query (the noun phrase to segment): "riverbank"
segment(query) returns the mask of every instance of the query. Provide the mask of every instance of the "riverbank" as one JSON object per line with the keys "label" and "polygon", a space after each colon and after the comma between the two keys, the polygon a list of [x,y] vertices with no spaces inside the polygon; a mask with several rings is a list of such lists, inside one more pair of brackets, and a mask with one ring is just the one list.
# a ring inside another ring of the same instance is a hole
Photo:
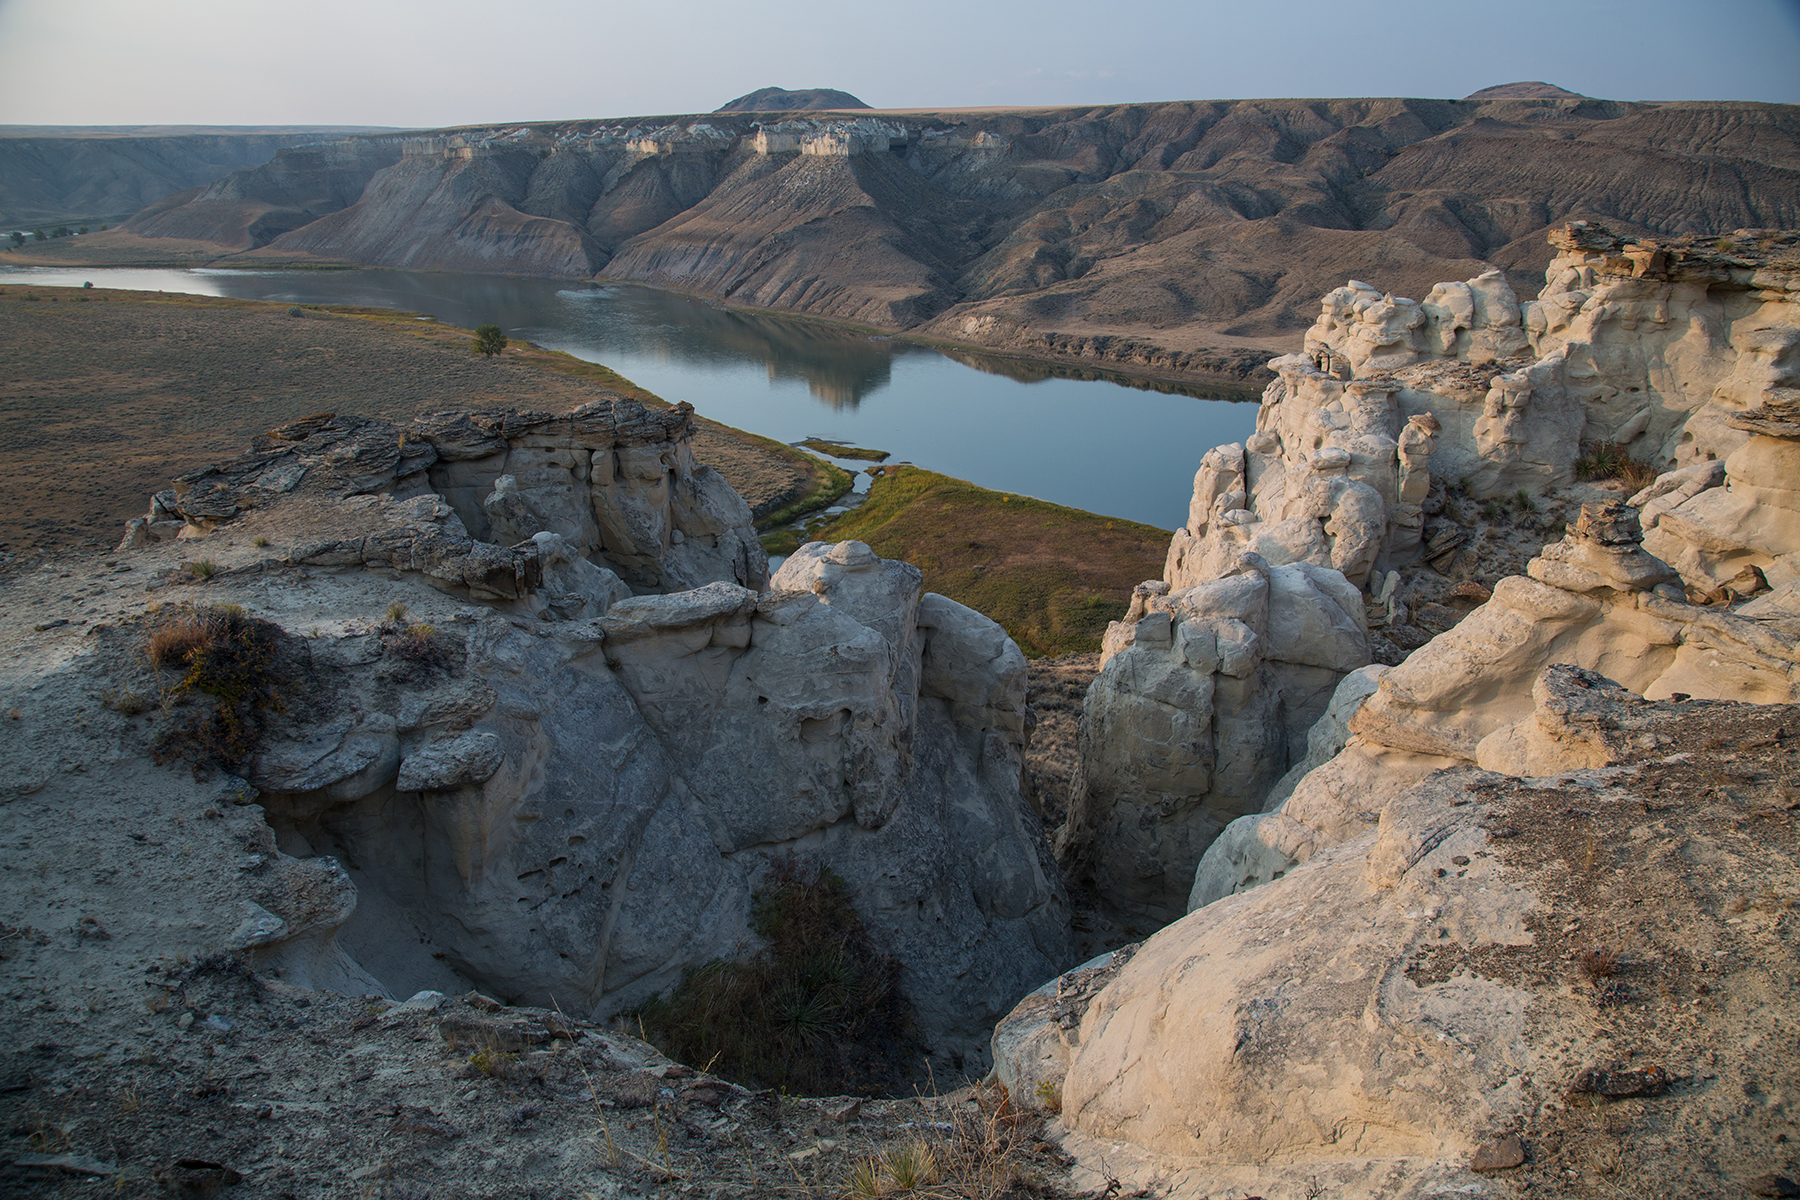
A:
{"label": "riverbank", "polygon": [[[517,341],[494,359],[472,354],[470,332],[410,312],[349,306],[305,305],[114,289],[0,286],[0,343],[8,347],[8,368],[0,389],[0,559],[11,564],[61,550],[110,547],[124,521],[142,513],[150,493],[168,486],[172,477],[238,453],[256,434],[313,412],[337,410],[396,420],[447,408],[510,407],[565,411],[597,399],[622,396],[655,407],[668,402],[603,366]],[[694,453],[724,474],[762,519],[786,520],[831,502],[849,486],[846,473],[779,442],[701,418]]]}
{"label": "riverbank", "polygon": [[[902,330],[797,311],[737,304],[710,293],[603,274],[590,278],[562,277],[564,282],[627,285],[680,296],[732,313],[775,318],[936,349],[974,369],[1027,381],[1051,378],[1114,382],[1127,386],[1207,398],[1255,402],[1270,378],[1265,361],[1283,352],[1280,340],[1225,338],[1233,344],[1207,348],[1165,346],[1153,338],[1154,329],[1052,331],[1020,328],[998,331],[986,341],[946,336],[943,331]],[[26,245],[0,253],[0,266],[63,268],[129,268],[281,270],[388,270],[298,252],[232,251],[210,242],[173,238],[144,238],[121,228]],[[546,278],[495,272],[500,278]]]}

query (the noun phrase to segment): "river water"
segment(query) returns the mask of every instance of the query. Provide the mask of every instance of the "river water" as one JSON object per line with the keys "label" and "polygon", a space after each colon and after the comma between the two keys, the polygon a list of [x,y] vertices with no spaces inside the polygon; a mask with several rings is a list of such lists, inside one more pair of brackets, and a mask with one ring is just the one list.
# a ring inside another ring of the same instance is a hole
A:
{"label": "river water", "polygon": [[310,304],[364,305],[415,311],[464,328],[494,322],[511,336],[606,365],[669,401],[686,400],[707,417],[789,443],[811,437],[891,452],[890,462],[909,462],[989,487],[1171,529],[1185,522],[1193,474],[1208,448],[1246,438],[1254,430],[1256,393],[1144,384],[1122,376],[1077,378],[1060,368],[1018,360],[937,350],[810,320],[734,312],[705,301],[650,288],[515,277],[377,270],[176,270],[91,268],[83,269],[0,269],[0,283],[116,287]]}

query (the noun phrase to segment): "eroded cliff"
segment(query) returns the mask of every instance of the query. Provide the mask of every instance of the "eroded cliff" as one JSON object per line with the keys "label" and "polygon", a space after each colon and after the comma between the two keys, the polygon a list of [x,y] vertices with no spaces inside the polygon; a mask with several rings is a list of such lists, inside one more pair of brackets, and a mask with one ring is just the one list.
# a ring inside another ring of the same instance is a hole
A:
{"label": "eroded cliff", "polygon": [[[1544,267],[1543,230],[1571,218],[1603,219],[1628,232],[1662,235],[1799,222],[1800,126],[1791,107],[1716,103],[1627,104],[1568,96],[1461,100],[1361,100],[1170,103],[1016,113],[792,116],[767,124],[742,114],[464,129],[409,142],[401,162],[372,140],[347,141],[340,150],[374,167],[360,197],[299,204],[317,218],[255,252],[382,265],[606,276],[691,288],[747,305],[806,312],[1038,354],[1112,361],[1155,372],[1256,373],[1265,349],[1300,325],[1313,299],[1345,276],[1379,271],[1394,289],[1422,295],[1433,282],[1498,266],[1520,287]],[[244,250],[247,212],[196,196],[192,213],[173,206],[140,223],[142,233],[210,228],[220,245]],[[260,194],[283,168],[274,163],[252,182],[224,186]]]}

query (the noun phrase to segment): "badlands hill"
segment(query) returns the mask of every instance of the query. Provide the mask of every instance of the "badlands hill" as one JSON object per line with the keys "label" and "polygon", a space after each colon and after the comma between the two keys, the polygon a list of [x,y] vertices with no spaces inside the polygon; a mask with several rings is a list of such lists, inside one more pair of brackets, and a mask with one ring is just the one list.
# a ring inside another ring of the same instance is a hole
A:
{"label": "badlands hill", "polygon": [[114,127],[40,126],[0,126],[0,225],[8,229],[49,223],[117,221],[168,195],[208,183],[234,171],[267,163],[280,149],[376,131],[368,127],[324,126],[250,128],[240,127],[126,126]]}
{"label": "badlands hill", "polygon": [[720,107],[717,112],[752,112],[775,113],[792,111],[866,109],[871,107],[850,93],[828,88],[791,90],[774,87],[766,87],[730,101]]}
{"label": "badlands hill", "polygon": [[764,121],[736,114],[466,128],[419,138],[357,138],[300,150],[151,206],[80,253],[131,258],[160,245],[236,262],[319,262],[613,278],[689,289],[748,306],[801,312],[1024,353],[1102,360],[1154,372],[1254,374],[1310,322],[1315,298],[1349,278],[1372,278],[1405,295],[1497,265],[1517,291],[1534,290],[1549,257],[1545,230],[1566,219],[1598,219],[1625,233],[1665,235],[1800,223],[1800,108],[1719,102],[1639,103],[1556,97],[1211,101],[992,112],[904,112]]}

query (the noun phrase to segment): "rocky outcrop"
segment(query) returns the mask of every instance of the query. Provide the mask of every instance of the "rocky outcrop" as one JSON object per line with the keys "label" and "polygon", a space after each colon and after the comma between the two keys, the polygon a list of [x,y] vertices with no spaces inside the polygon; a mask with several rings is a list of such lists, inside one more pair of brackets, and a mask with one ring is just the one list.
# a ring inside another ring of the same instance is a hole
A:
{"label": "rocky outcrop", "polygon": [[[1519,1183],[1559,1189],[1595,1169],[1626,1193],[1672,1185],[1687,1195],[1741,1195],[1744,1180],[1766,1172],[1775,1126],[1756,1113],[1754,1134],[1725,1114],[1745,1110],[1732,1089],[1765,1087],[1779,1016],[1707,998],[1779,977],[1796,935],[1778,905],[1717,903],[1790,872],[1793,831],[1784,796],[1795,767],[1783,745],[1797,708],[1681,699],[1651,702],[1586,669],[1553,665],[1528,683],[1538,697],[1522,717],[1530,749],[1517,777],[1462,765],[1368,802],[1377,810],[1364,828],[1263,887],[1219,901],[1156,933],[1112,973],[1093,963],[1030,996],[995,1032],[998,1072],[1031,1085],[1013,1090],[1020,1103],[1060,1111],[1068,1148],[1129,1188],[1155,1178],[1160,1194],[1191,1196],[1329,1188],[1347,1194],[1420,1196],[1487,1189],[1479,1172],[1514,1169]],[[1638,1096],[1633,1153],[1593,1166],[1591,1096]],[[1671,1082],[1691,1077],[1708,1086],[1670,1092]],[[1729,770],[1731,795],[1705,785]],[[1755,835],[1740,832],[1750,811],[1762,813]]]}
{"label": "rocky outcrop", "polygon": [[1239,820],[1210,846],[1196,874],[1190,910],[1281,876],[1320,851],[1359,836],[1378,820],[1381,803],[1436,769],[1465,763],[1514,774],[1540,773],[1532,769],[1533,679],[1554,663],[1602,672],[1636,692],[1658,699],[1676,695],[1761,703],[1800,701],[1800,612],[1771,605],[1762,610],[1719,611],[1686,603],[1672,568],[1643,550],[1636,510],[1616,503],[1585,506],[1575,528],[1530,563],[1527,576],[1503,579],[1485,605],[1388,671],[1346,724],[1352,735],[1341,753],[1306,776],[1273,812]]}
{"label": "rocky outcrop", "polygon": [[247,456],[189,474],[152,498],[150,513],[127,527],[126,545],[162,538],[199,539],[233,518],[294,492],[368,504],[383,496],[400,502],[401,526],[383,533],[300,545],[288,553],[293,562],[315,565],[359,564],[419,570],[478,599],[521,599],[531,592],[553,614],[599,616],[622,581],[636,591],[682,590],[722,579],[755,589],[767,583],[767,560],[745,504],[715,470],[695,462],[689,444],[694,431],[690,405],[652,411],[633,401],[602,401],[562,414],[511,411],[435,414],[406,425],[326,414],[286,426],[256,440]]}
{"label": "rocky outcrop", "polygon": [[[1187,904],[1194,907],[1271,878],[1376,819],[1377,801],[1445,763],[1482,761],[1476,745],[1529,708],[1529,678],[1549,662],[1570,661],[1611,674],[1637,690],[1753,700],[1790,699],[1791,637],[1757,622],[1788,610],[1778,598],[1746,618],[1693,608],[1685,600],[1740,599],[1792,581],[1795,542],[1793,370],[1784,350],[1794,341],[1800,240],[1789,234],[1738,234],[1727,242],[1634,242],[1580,222],[1552,235],[1558,252],[1539,300],[1521,306],[1499,271],[1436,287],[1417,304],[1354,280],[1326,296],[1301,354],[1275,359],[1252,438],[1208,451],[1198,469],[1187,523],[1172,538],[1163,580],[1143,585],[1132,613],[1107,634],[1109,651],[1131,643],[1148,608],[1239,573],[1244,562],[1329,572],[1351,585],[1343,596],[1309,601],[1312,620],[1367,629],[1360,588],[1392,615],[1405,573],[1447,565],[1469,536],[1448,514],[1450,488],[1473,499],[1541,495],[1573,483],[1580,448],[1595,441],[1633,448],[1677,469],[1634,499],[1647,506],[1653,554],[1633,510],[1596,504],[1460,625],[1391,672],[1352,723],[1348,755],[1274,791],[1272,784],[1306,755],[1307,730],[1344,674],[1369,662],[1368,644],[1309,633],[1309,675],[1298,688],[1277,687],[1289,719],[1285,732],[1240,742],[1227,793],[1204,814],[1194,804],[1213,789],[1211,741],[1255,711],[1235,699],[1215,722],[1212,697],[1125,664],[1096,680],[1086,716],[1090,748],[1065,849],[1079,864],[1091,861],[1108,903],[1142,904],[1131,875],[1206,852]],[[1251,813],[1228,827],[1218,817]]]}
{"label": "rocky outcrop", "polygon": [[[1735,600],[1755,595],[1766,586],[1779,594],[1767,602],[1800,614],[1800,450],[1800,368],[1789,367],[1764,394],[1761,404],[1727,416],[1726,425],[1750,436],[1721,462],[1706,460],[1666,474],[1631,499],[1643,512],[1646,548],[1672,565],[1698,600]],[[1776,331],[1769,331],[1768,341],[1777,341]],[[1800,341],[1800,330],[1786,330]]]}
{"label": "rocky outcrop", "polygon": [[1141,586],[1126,622],[1115,622],[1109,632],[1101,672],[1087,692],[1081,724],[1081,760],[1058,850],[1091,878],[1109,910],[1136,927],[1154,928],[1182,913],[1193,871],[1206,847],[1235,816],[1259,810],[1272,784],[1307,753],[1307,736],[1344,674],[1368,662],[1368,635],[1360,594],[1337,571],[1301,563],[1274,567],[1247,553],[1230,574],[1189,587]]}
{"label": "rocky outcrop", "polygon": [[749,898],[771,859],[797,852],[842,876],[877,944],[905,964],[903,981],[934,1054],[951,1066],[980,1064],[991,1024],[1037,981],[1066,964],[1067,903],[1035,813],[1022,793],[1026,724],[1024,655],[994,622],[939,595],[921,595],[921,573],[855,542],[802,546],[771,581],[742,500],[688,454],[691,413],[616,401],[561,414],[441,413],[404,427],[326,414],[270,433],[234,462],[184,477],[133,528],[124,551],[144,566],[204,545],[210,588],[309,637],[287,640],[301,684],[242,771],[290,869],[337,879],[335,909],[274,897],[249,925],[243,949],[300,978],[403,993],[461,982],[605,1018],[677,983],[688,969],[753,948]]}

